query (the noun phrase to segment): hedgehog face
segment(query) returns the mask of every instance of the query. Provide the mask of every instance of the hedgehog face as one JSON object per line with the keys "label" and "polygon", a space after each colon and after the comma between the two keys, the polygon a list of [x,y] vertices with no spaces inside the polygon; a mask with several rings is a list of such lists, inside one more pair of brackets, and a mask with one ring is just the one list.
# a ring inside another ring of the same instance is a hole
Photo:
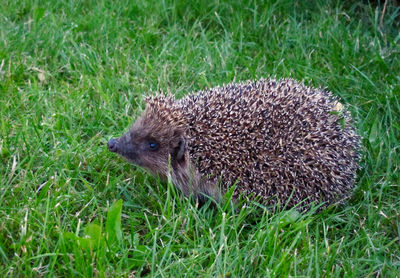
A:
{"label": "hedgehog face", "polygon": [[152,109],[146,108],[145,113],[134,123],[129,132],[116,139],[111,139],[108,143],[108,147],[110,151],[118,153],[133,163],[163,177],[167,176],[170,165],[172,166],[183,161],[185,156],[185,141],[181,130],[171,125],[169,121],[162,118]]}
{"label": "hedgehog face", "polygon": [[163,168],[164,162],[163,158],[166,152],[165,147],[162,143],[150,136],[139,134],[133,130],[132,130],[119,138],[113,139],[108,142],[108,147],[110,151],[115,152],[119,154],[127,159],[131,162],[135,164],[143,167],[153,171],[154,172],[158,172],[157,169]]}

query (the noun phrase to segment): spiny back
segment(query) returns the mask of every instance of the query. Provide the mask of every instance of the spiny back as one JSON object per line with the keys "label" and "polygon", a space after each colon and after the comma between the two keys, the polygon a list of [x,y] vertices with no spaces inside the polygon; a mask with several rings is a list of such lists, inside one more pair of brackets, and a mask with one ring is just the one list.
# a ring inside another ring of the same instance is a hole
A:
{"label": "spiny back", "polygon": [[224,193],[233,183],[238,182],[233,196],[237,197],[240,193],[246,196],[257,195],[267,200],[275,197],[283,203],[291,196],[289,207],[307,198],[306,204],[312,201],[336,201],[346,196],[354,183],[358,157],[357,150],[359,138],[355,133],[347,113],[334,111],[338,103],[329,92],[311,88],[290,79],[283,80],[265,79],[256,82],[234,83],[206,90],[176,101],[188,123],[186,134],[189,153],[192,160],[199,172],[216,181],[219,179]]}

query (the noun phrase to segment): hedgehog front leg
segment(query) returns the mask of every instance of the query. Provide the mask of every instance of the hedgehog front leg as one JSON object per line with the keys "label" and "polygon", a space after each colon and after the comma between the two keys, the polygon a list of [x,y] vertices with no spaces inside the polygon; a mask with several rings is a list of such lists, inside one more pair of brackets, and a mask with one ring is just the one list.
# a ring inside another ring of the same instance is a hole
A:
{"label": "hedgehog front leg", "polygon": [[200,174],[188,159],[186,159],[186,163],[184,163],[173,165],[173,168],[171,172],[171,176],[173,184],[184,193],[185,196],[193,195],[200,203],[204,203],[210,198],[218,203],[221,198],[221,193],[217,186],[217,182],[212,179],[207,178]]}

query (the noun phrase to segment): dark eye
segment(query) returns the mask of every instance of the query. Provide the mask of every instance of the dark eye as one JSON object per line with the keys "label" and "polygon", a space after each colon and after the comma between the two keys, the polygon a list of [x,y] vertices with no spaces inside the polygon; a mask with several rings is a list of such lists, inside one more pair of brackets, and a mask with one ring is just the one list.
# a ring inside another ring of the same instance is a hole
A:
{"label": "dark eye", "polygon": [[159,144],[157,142],[151,141],[149,143],[149,149],[153,151],[154,151],[158,150],[159,146]]}

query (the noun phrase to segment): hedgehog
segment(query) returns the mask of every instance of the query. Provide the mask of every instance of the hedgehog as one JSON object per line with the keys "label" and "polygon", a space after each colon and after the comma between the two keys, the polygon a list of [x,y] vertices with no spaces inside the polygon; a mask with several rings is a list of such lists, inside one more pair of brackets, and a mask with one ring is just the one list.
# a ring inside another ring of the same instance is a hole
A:
{"label": "hedgehog", "polygon": [[340,202],[349,197],[354,186],[359,157],[359,136],[356,134],[350,114],[332,93],[324,89],[316,89],[291,79],[279,79],[270,78],[254,81],[248,81],[209,88],[177,100],[173,96],[160,94],[145,98],[146,107],[127,133],[118,138],[108,141],[108,149],[124,157],[131,162],[165,179],[171,178],[173,184],[187,196],[193,196],[201,202],[211,199],[217,202],[232,188],[232,198],[236,200],[242,197],[270,205],[279,204],[286,207],[309,207],[313,204],[324,206]]}

